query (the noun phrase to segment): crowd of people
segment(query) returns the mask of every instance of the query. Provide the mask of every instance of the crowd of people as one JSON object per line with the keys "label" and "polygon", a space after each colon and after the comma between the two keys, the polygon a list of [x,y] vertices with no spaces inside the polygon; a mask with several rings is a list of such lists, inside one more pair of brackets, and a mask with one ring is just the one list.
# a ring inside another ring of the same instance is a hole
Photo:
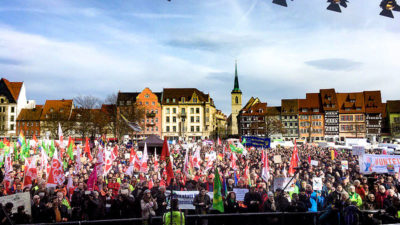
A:
{"label": "crowd of people", "polygon": [[[94,145],[90,150],[93,157],[90,161],[87,152],[74,150],[74,158],[69,158],[65,150],[60,157],[66,159],[63,168],[65,181],[54,187],[48,187],[48,172],[38,169],[38,176],[33,179],[31,185],[24,187],[24,183],[26,163],[20,157],[17,161],[12,154],[19,154],[16,150],[10,154],[13,160],[11,172],[2,167],[0,197],[29,191],[31,198],[31,212],[27,212],[23,206],[14,207],[12,202],[4,203],[0,212],[0,224],[11,224],[57,222],[125,218],[141,218],[148,219],[146,223],[156,216],[162,216],[166,213],[169,202],[167,190],[182,191],[200,191],[193,201],[194,212],[185,211],[190,214],[203,214],[216,213],[212,208],[212,200],[206,192],[213,192],[214,169],[217,168],[223,181],[224,213],[253,212],[319,212],[318,221],[322,224],[356,224],[361,221],[365,224],[378,224],[382,222],[399,222],[400,208],[400,185],[399,174],[373,174],[366,176],[359,172],[358,156],[353,156],[351,151],[335,151],[335,157],[332,159],[331,149],[308,145],[297,145],[299,164],[293,175],[288,172],[294,148],[279,147],[265,151],[268,155],[269,177],[262,176],[263,164],[263,149],[248,148],[246,152],[232,151],[228,143],[192,143],[169,145],[174,176],[169,184],[165,167],[167,162],[162,160],[150,151],[145,172],[140,168],[129,169],[133,159],[125,156],[139,150],[134,146],[134,151],[123,144],[118,144],[116,149],[114,144]],[[116,152],[107,174],[97,171],[97,180],[92,188],[88,183],[99,160],[97,155],[101,148]],[[293,176],[294,187],[290,191],[274,188],[275,178]],[[237,200],[233,188],[248,188],[249,192],[245,194],[243,202]],[[315,177],[322,178],[322,190],[313,190],[313,181]],[[35,151],[33,146],[29,157],[42,154],[39,147]],[[268,223],[278,223],[279,217],[268,217]],[[344,169],[340,163],[344,160],[348,160],[348,168]],[[366,212],[360,210],[380,210],[380,213]],[[273,157],[278,155],[282,159],[277,163]],[[234,224],[232,218],[225,221],[226,224]],[[318,161],[318,165],[311,165],[309,160]],[[211,159],[207,157],[212,153],[218,157]],[[36,163],[37,168],[42,168],[39,159]],[[77,170],[77,157],[81,165]],[[199,153],[201,160],[194,158]],[[198,223],[207,224],[205,219]]]}

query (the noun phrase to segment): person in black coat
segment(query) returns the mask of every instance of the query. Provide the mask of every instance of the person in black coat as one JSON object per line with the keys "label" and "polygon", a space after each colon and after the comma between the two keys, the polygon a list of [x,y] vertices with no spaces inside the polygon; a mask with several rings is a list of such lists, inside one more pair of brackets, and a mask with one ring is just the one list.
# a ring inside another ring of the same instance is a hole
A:
{"label": "person in black coat", "polygon": [[166,190],[165,187],[159,187],[159,190],[156,196],[155,196],[157,203],[158,208],[156,210],[156,215],[159,216],[163,216],[166,211],[167,205],[167,201],[165,193]]}
{"label": "person in black coat", "polygon": [[259,212],[259,205],[260,205],[262,201],[261,196],[258,192],[255,191],[255,187],[254,186],[250,188],[250,191],[245,194],[244,200],[244,204],[247,206],[248,212]]}
{"label": "person in black coat", "polygon": [[25,211],[25,207],[23,206],[19,206],[17,210],[17,213],[14,213],[12,216],[12,220],[13,220],[15,224],[26,224],[30,223],[31,218],[30,217]]}
{"label": "person in black coat", "polygon": [[33,198],[33,204],[31,205],[32,219],[32,223],[43,223],[47,220],[46,209],[45,205],[42,203],[39,195],[35,195]]}
{"label": "person in black coat", "polygon": [[61,204],[61,203],[57,197],[53,198],[52,202],[47,204],[47,211],[46,213],[48,220],[47,222],[53,222],[51,223],[58,222],[64,222],[68,221],[69,216],[68,213],[68,207],[63,204]]}
{"label": "person in black coat", "polygon": [[227,197],[224,202],[224,212],[227,213],[235,213],[239,212],[239,205],[237,201],[236,200],[236,196],[235,192],[229,192],[229,193]]}

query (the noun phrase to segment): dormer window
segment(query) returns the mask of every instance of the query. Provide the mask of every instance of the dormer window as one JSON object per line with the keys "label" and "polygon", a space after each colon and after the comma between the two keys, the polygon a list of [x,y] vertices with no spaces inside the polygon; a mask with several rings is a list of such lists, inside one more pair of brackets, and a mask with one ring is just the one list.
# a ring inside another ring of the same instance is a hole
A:
{"label": "dormer window", "polygon": [[63,107],[62,109],[61,107],[59,111],[62,113],[64,111]]}
{"label": "dormer window", "polygon": [[146,93],[145,98],[149,98],[149,95],[147,94]]}
{"label": "dormer window", "polygon": [[181,100],[183,104],[185,101],[185,97],[182,97]]}
{"label": "dormer window", "polygon": [[127,103],[126,103],[128,106],[131,105],[131,101],[127,101]]}
{"label": "dormer window", "polygon": [[52,108],[51,107],[49,111],[52,112],[55,110]]}
{"label": "dormer window", "polygon": [[315,108],[314,107],[313,112],[319,112],[319,109]]}
{"label": "dormer window", "polygon": [[197,103],[197,98],[193,98],[193,102],[196,103]]}
{"label": "dormer window", "polygon": [[175,103],[175,98],[174,99],[173,97],[172,102]]}
{"label": "dormer window", "polygon": [[166,103],[169,103],[169,98],[167,98],[166,101]]}

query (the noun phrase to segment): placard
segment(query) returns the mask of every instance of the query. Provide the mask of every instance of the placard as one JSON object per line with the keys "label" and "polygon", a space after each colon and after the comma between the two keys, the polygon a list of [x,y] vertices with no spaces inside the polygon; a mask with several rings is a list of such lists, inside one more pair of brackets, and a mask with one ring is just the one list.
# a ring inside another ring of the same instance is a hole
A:
{"label": "placard", "polygon": [[274,155],[273,160],[275,161],[273,162],[277,164],[282,163],[282,160],[281,155]]}
{"label": "placard", "polygon": [[125,153],[125,159],[130,159],[130,153]]}
{"label": "placard", "polygon": [[235,192],[236,196],[236,200],[239,201],[244,201],[245,194],[249,192],[249,189],[243,189],[235,188],[234,187],[233,192]]}
{"label": "placard", "polygon": [[313,190],[320,191],[322,190],[322,186],[323,186],[322,182],[322,178],[316,177],[314,177],[313,180]]}
{"label": "placard", "polygon": [[365,154],[365,148],[362,146],[352,146],[352,155],[356,155],[360,156]]}
{"label": "placard", "polygon": [[[199,194],[199,191],[173,191],[174,195],[174,197],[178,199],[179,207],[181,209],[191,209],[191,210],[195,209],[195,206],[193,205],[193,201],[195,197],[195,196]],[[213,195],[213,192],[209,192],[207,193],[209,196],[212,204]],[[165,194],[167,199],[169,198],[170,193],[169,189]]]}
{"label": "placard", "polygon": [[17,213],[17,210],[19,206],[24,206],[26,214],[31,215],[31,204],[30,193],[28,192],[22,192],[24,193],[19,193],[2,197],[0,197],[0,202],[4,207],[5,205],[5,204],[9,202],[13,203],[14,207],[13,205],[12,213]]}
{"label": "placard", "polygon": [[342,170],[348,170],[349,166],[348,168],[348,161],[347,160],[343,160],[342,162],[341,160],[341,164]]}
{"label": "placard", "polygon": [[311,160],[311,166],[318,166],[319,165],[319,161],[315,160]]}
{"label": "placard", "polygon": [[[291,177],[279,177],[274,179],[274,191],[276,191],[278,189],[283,189],[288,184],[291,179]],[[290,191],[294,191],[294,179],[293,179],[290,184],[289,184],[285,190],[285,191],[290,192]]]}

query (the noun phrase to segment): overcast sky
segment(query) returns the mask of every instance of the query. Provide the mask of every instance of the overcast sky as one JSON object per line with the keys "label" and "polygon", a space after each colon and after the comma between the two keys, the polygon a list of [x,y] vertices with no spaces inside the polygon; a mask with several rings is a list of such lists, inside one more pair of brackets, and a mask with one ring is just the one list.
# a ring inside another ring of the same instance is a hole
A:
{"label": "overcast sky", "polygon": [[210,94],[219,109],[230,115],[230,93],[233,87],[235,58],[237,59],[240,85],[244,103],[252,96],[258,97],[272,106],[280,105],[281,98],[304,98],[306,92],[316,92],[321,88],[334,88],[339,92],[370,90],[382,90],[383,99],[400,99],[400,13],[394,12],[396,19],[392,19],[380,16],[379,0],[351,1],[341,14],[326,10],[326,0],[302,0],[288,1],[289,8],[273,5],[271,0],[168,0],[64,0],[1,0],[0,9],[0,76],[13,81],[25,81],[27,97],[41,103],[48,99],[72,98],[78,95],[93,95],[103,99],[109,94],[117,91],[136,92],[148,87],[155,91],[160,91],[164,88],[183,87],[193,87]]}

